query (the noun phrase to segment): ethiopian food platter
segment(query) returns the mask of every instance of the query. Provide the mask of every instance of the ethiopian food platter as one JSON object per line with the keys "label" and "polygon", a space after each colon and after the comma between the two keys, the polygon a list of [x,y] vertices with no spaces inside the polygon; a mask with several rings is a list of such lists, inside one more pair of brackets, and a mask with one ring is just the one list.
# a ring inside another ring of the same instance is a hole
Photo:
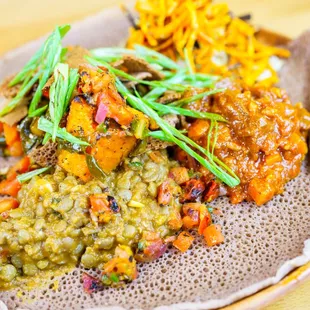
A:
{"label": "ethiopian food platter", "polygon": [[280,36],[278,41],[265,39],[247,18],[235,16],[226,4],[194,0],[137,0],[135,9],[113,8],[75,24],[58,26],[46,37],[6,54],[0,62],[0,309],[106,309],[110,307],[125,309],[213,309],[225,306],[278,282],[293,269],[310,261],[309,168],[307,134],[310,127],[310,98],[308,90],[310,67],[310,34],[306,33],[293,42]]}

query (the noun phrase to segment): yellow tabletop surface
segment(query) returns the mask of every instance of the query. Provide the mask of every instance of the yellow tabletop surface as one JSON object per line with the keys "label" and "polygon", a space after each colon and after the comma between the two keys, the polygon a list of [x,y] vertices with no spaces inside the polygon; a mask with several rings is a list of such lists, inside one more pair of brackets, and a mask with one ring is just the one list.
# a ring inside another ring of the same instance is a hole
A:
{"label": "yellow tabletop surface", "polygon": [[[36,38],[52,30],[55,25],[65,23],[69,23],[85,17],[105,8],[122,2],[126,4],[126,0],[121,1],[117,0],[88,0],[84,1],[70,0],[0,0],[0,55],[11,49],[16,47],[28,41]],[[259,25],[294,38],[310,27],[310,0],[226,0],[233,11],[237,14],[252,13],[254,24]],[[264,310],[305,310],[310,309],[310,281],[307,281],[292,292],[288,294],[280,300],[265,308]]]}

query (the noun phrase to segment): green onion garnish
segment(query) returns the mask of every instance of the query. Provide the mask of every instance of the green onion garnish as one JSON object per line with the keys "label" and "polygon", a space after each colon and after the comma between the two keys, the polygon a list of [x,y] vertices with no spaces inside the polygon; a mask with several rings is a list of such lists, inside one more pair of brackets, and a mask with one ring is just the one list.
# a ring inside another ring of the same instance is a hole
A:
{"label": "green onion garnish", "polygon": [[[171,114],[183,115],[185,116],[202,119],[208,119],[216,121],[227,122],[221,115],[213,113],[205,112],[201,112],[187,109],[166,105],[148,101],[149,105],[155,110],[159,112],[160,115]],[[217,93],[223,90],[214,90],[208,92],[209,95]]]}
{"label": "green onion garnish", "polygon": [[67,109],[74,90],[78,82],[79,76],[77,69],[69,69],[68,64],[59,63],[55,68],[54,73],[54,81],[50,88],[50,92],[49,113],[52,123],[53,123],[52,140],[55,141],[57,133],[57,129],[59,128],[59,124],[63,116]]}
{"label": "green onion garnish", "polygon": [[[150,136],[166,141],[174,143],[198,161],[212,173],[221,180],[229,186],[233,187],[239,184],[240,181],[236,175],[222,162],[205,149],[181,133],[177,129],[170,125],[157,114],[151,107],[148,102],[131,94],[126,88],[120,81],[119,79],[116,79],[116,85],[118,90],[126,99],[128,103],[145,114],[154,119],[162,131],[156,131],[157,135],[153,132],[149,133]],[[213,159],[210,161],[207,160],[190,148],[187,144],[197,149],[205,155],[206,155],[208,159]],[[220,166],[216,165],[219,164]]]}
{"label": "green onion garnish", "polygon": [[182,91],[186,90],[187,87],[183,85],[179,84],[173,84],[166,81],[152,81],[142,80],[135,77],[129,74],[128,74],[121,70],[115,68],[103,60],[99,61],[95,59],[88,56],[85,56],[86,60],[88,60],[92,65],[99,66],[103,66],[107,68],[111,72],[116,75],[120,77],[122,77],[128,80],[137,82],[138,83],[154,87],[160,87],[176,91]]}
{"label": "green onion garnish", "polygon": [[42,89],[46,83],[60,59],[62,52],[61,40],[70,29],[69,24],[56,28],[52,34],[47,39],[44,44],[28,62],[24,67],[13,79],[8,86],[13,86],[17,84],[22,83],[21,87],[17,95],[10,101],[6,107],[0,111],[0,116],[4,116],[10,112],[20,103],[22,98],[30,91],[34,84],[38,83],[38,86],[30,103],[28,113],[30,117],[37,116],[38,114],[37,108],[42,96]]}
{"label": "green onion garnish", "polygon": [[[83,145],[86,146],[90,146],[88,145],[90,144],[85,141],[81,140],[67,132],[65,128],[61,128],[59,127],[57,128],[56,137],[65,140],[73,144]],[[54,126],[52,122],[43,117],[41,117],[38,122],[38,128],[43,131],[50,134],[51,135],[53,134]]]}
{"label": "green onion garnish", "polygon": [[143,58],[148,62],[151,63],[155,63],[165,68],[173,70],[179,70],[179,65],[168,57],[158,52],[141,45],[136,44],[134,47],[137,52],[137,56]]}
{"label": "green onion garnish", "polygon": [[191,97],[181,99],[173,102],[167,105],[170,105],[168,106],[180,107],[184,105],[188,104],[197,100],[199,100],[207,96],[221,92],[225,90],[225,89],[221,88],[223,89],[215,89],[210,91],[206,91],[198,94],[197,95],[189,96]]}
{"label": "green onion garnish", "polygon": [[17,180],[21,183],[23,183],[33,178],[33,177],[43,173],[50,169],[52,167],[46,167],[38,169],[22,174],[17,176]]}
{"label": "green onion garnish", "polygon": [[[214,81],[207,75],[201,75],[197,76],[198,82],[195,82],[194,73],[187,74],[186,70],[178,73],[167,82],[167,80],[161,81],[142,81],[120,70],[114,68],[106,62],[87,57],[87,59],[92,65],[106,67],[115,78],[116,82],[116,86],[118,90],[132,107],[142,112],[156,121],[161,130],[154,132],[150,132],[149,136],[176,144],[205,167],[219,179],[229,186],[234,187],[240,183],[239,179],[232,170],[228,167],[214,155],[214,149],[217,138],[214,138],[211,150],[208,143],[208,150],[202,147],[161,118],[159,114],[164,114],[171,113],[185,115],[195,117],[211,119],[211,124],[218,123],[215,121],[227,121],[222,117],[212,113],[207,113],[183,109],[179,107],[186,103],[200,99],[207,94],[199,94],[186,99],[177,103],[177,106],[169,105],[161,105],[153,101],[164,93],[168,89],[172,89],[177,90],[171,79],[178,79],[181,83],[187,80],[190,82],[187,86],[178,84],[177,88],[182,85],[183,89],[179,88],[178,91],[184,91],[188,85],[200,83],[201,86],[209,85]],[[126,79],[131,80],[154,87],[152,91],[143,98],[137,93],[133,95],[116,76],[122,77]],[[206,159],[193,150],[192,148],[196,149],[206,156]],[[213,90],[213,93],[223,91],[222,90]]]}
{"label": "green onion garnish", "polygon": [[98,48],[91,51],[92,55],[96,58],[104,61],[111,62],[115,61],[119,59],[124,55],[130,55],[139,57],[151,64],[155,64],[168,69],[175,70],[179,70],[179,65],[175,62],[166,56],[160,53],[145,47],[141,45],[135,45],[135,50],[123,48]]}

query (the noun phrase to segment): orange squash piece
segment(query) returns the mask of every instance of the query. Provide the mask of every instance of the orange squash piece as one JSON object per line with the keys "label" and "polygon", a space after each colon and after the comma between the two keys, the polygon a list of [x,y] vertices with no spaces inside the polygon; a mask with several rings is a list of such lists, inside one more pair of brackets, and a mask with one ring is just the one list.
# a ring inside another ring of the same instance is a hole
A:
{"label": "orange squash piece", "polygon": [[94,121],[94,117],[95,107],[88,104],[80,97],[75,97],[71,103],[69,115],[68,115],[66,128],[68,132],[69,132],[75,136],[84,137],[92,135],[95,131],[96,127],[96,123]]}
{"label": "orange squash piece", "polygon": [[192,244],[194,240],[194,238],[192,235],[185,231],[184,231],[180,233],[177,238],[173,243],[174,248],[175,247],[182,252],[186,252],[189,249]]}
{"label": "orange squash piece", "polygon": [[80,178],[85,182],[89,181],[91,178],[91,174],[88,168],[88,166],[86,161],[86,157],[84,154],[72,153],[66,150],[61,150],[61,151],[58,157],[58,165],[68,172]]}
{"label": "orange squash piece", "polygon": [[209,247],[214,246],[224,242],[224,237],[221,232],[221,228],[220,225],[217,225],[213,224],[205,228],[204,232],[203,230],[203,235],[206,242]]}
{"label": "orange squash piece", "polygon": [[255,202],[258,206],[260,206],[264,204],[270,200],[274,195],[275,194],[275,190],[265,179],[253,178],[250,182],[248,188],[248,192],[250,196]]}
{"label": "orange squash piece", "polygon": [[115,129],[108,131],[109,134],[101,137],[97,140],[91,150],[91,154],[96,160],[98,164],[105,173],[108,173],[115,169],[128,155],[134,147],[136,142],[136,138],[132,136],[127,136],[125,132],[121,130]]}

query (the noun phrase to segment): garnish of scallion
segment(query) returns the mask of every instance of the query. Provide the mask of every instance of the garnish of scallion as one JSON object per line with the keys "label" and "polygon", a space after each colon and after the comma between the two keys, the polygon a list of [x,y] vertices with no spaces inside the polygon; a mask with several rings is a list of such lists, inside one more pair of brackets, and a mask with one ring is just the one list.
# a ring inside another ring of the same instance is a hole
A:
{"label": "garnish of scallion", "polygon": [[53,32],[47,39],[42,46],[28,62],[24,67],[12,80],[9,85],[10,86],[21,84],[19,92],[0,112],[0,116],[4,116],[13,110],[20,103],[22,98],[27,94],[36,83],[38,83],[37,87],[29,106],[28,113],[30,117],[37,116],[43,113],[46,109],[46,107],[37,108],[42,96],[42,90],[57,64],[60,60],[60,58],[63,53],[61,42],[62,39],[70,29],[70,25],[64,25],[56,28]]}
{"label": "garnish of scallion", "polygon": [[[53,124],[53,129],[51,134],[53,142],[55,141],[60,122],[67,109],[74,90],[76,86],[79,79],[78,69],[70,69],[68,64],[59,63],[55,68],[54,73],[54,81],[51,86],[49,94],[50,96],[49,109],[49,113],[51,120]],[[49,138],[45,137],[45,141]]]}
{"label": "garnish of scallion", "polygon": [[[65,128],[62,128],[58,127],[56,133],[56,137],[61,138],[59,139],[65,140],[73,144],[76,144],[85,146],[89,146],[89,143],[78,138],[67,132]],[[51,135],[53,134],[54,126],[54,124],[50,121],[43,117],[40,117],[38,123],[38,128],[43,131]]]}
{"label": "garnish of scallion", "polygon": [[38,169],[22,174],[17,176],[17,180],[21,183],[23,183],[27,181],[32,179],[33,177],[41,174],[45,172],[51,168],[52,167],[46,167]]}
{"label": "garnish of scallion", "polygon": [[111,62],[120,59],[123,55],[127,55],[136,56],[143,59],[149,63],[160,66],[160,67],[172,70],[179,70],[179,65],[175,62],[166,56],[160,53],[145,47],[141,45],[135,44],[135,49],[117,48],[98,48],[91,51],[92,55],[97,59],[104,61]]}
{"label": "garnish of scallion", "polygon": [[[161,128],[161,131],[154,132],[150,132],[149,135],[162,140],[174,143],[198,161],[202,165],[205,167],[219,179],[230,187],[234,187],[241,182],[234,172],[208,150],[202,147],[186,136],[182,134],[179,130],[172,126],[163,119],[160,116],[154,109],[154,102],[151,101],[136,95],[136,96],[132,94],[116,76],[116,75],[124,77],[124,72],[120,72],[104,61],[98,61],[87,56],[87,60],[93,65],[106,67],[115,78],[116,82],[116,86],[118,90],[132,107],[142,112],[156,121],[157,125]],[[192,148],[196,149],[206,156],[206,159],[193,150]],[[129,79],[134,78],[125,72],[127,78]],[[213,118],[212,122],[217,122]],[[186,109],[182,109],[179,113]]]}
{"label": "garnish of scallion", "polygon": [[[100,61],[100,65],[106,67],[111,72],[116,75],[120,77],[122,77],[128,80],[153,87],[159,87],[171,90],[178,91],[182,91],[186,90],[187,87],[183,85],[174,83],[174,84],[171,83],[164,80],[162,81],[154,81],[142,80],[135,77],[121,70],[115,68],[109,64],[105,61]],[[92,64],[94,65],[98,65],[98,61],[88,56],[84,57]]]}
{"label": "garnish of scallion", "polygon": [[[206,112],[202,112],[186,109],[173,106],[165,105],[149,101],[148,101],[150,106],[155,110],[161,115],[170,114],[184,115],[185,116],[201,119],[209,119],[215,121],[228,122],[221,115],[213,113]],[[218,89],[203,93],[205,97],[206,96],[221,92],[224,90],[222,89]]]}

